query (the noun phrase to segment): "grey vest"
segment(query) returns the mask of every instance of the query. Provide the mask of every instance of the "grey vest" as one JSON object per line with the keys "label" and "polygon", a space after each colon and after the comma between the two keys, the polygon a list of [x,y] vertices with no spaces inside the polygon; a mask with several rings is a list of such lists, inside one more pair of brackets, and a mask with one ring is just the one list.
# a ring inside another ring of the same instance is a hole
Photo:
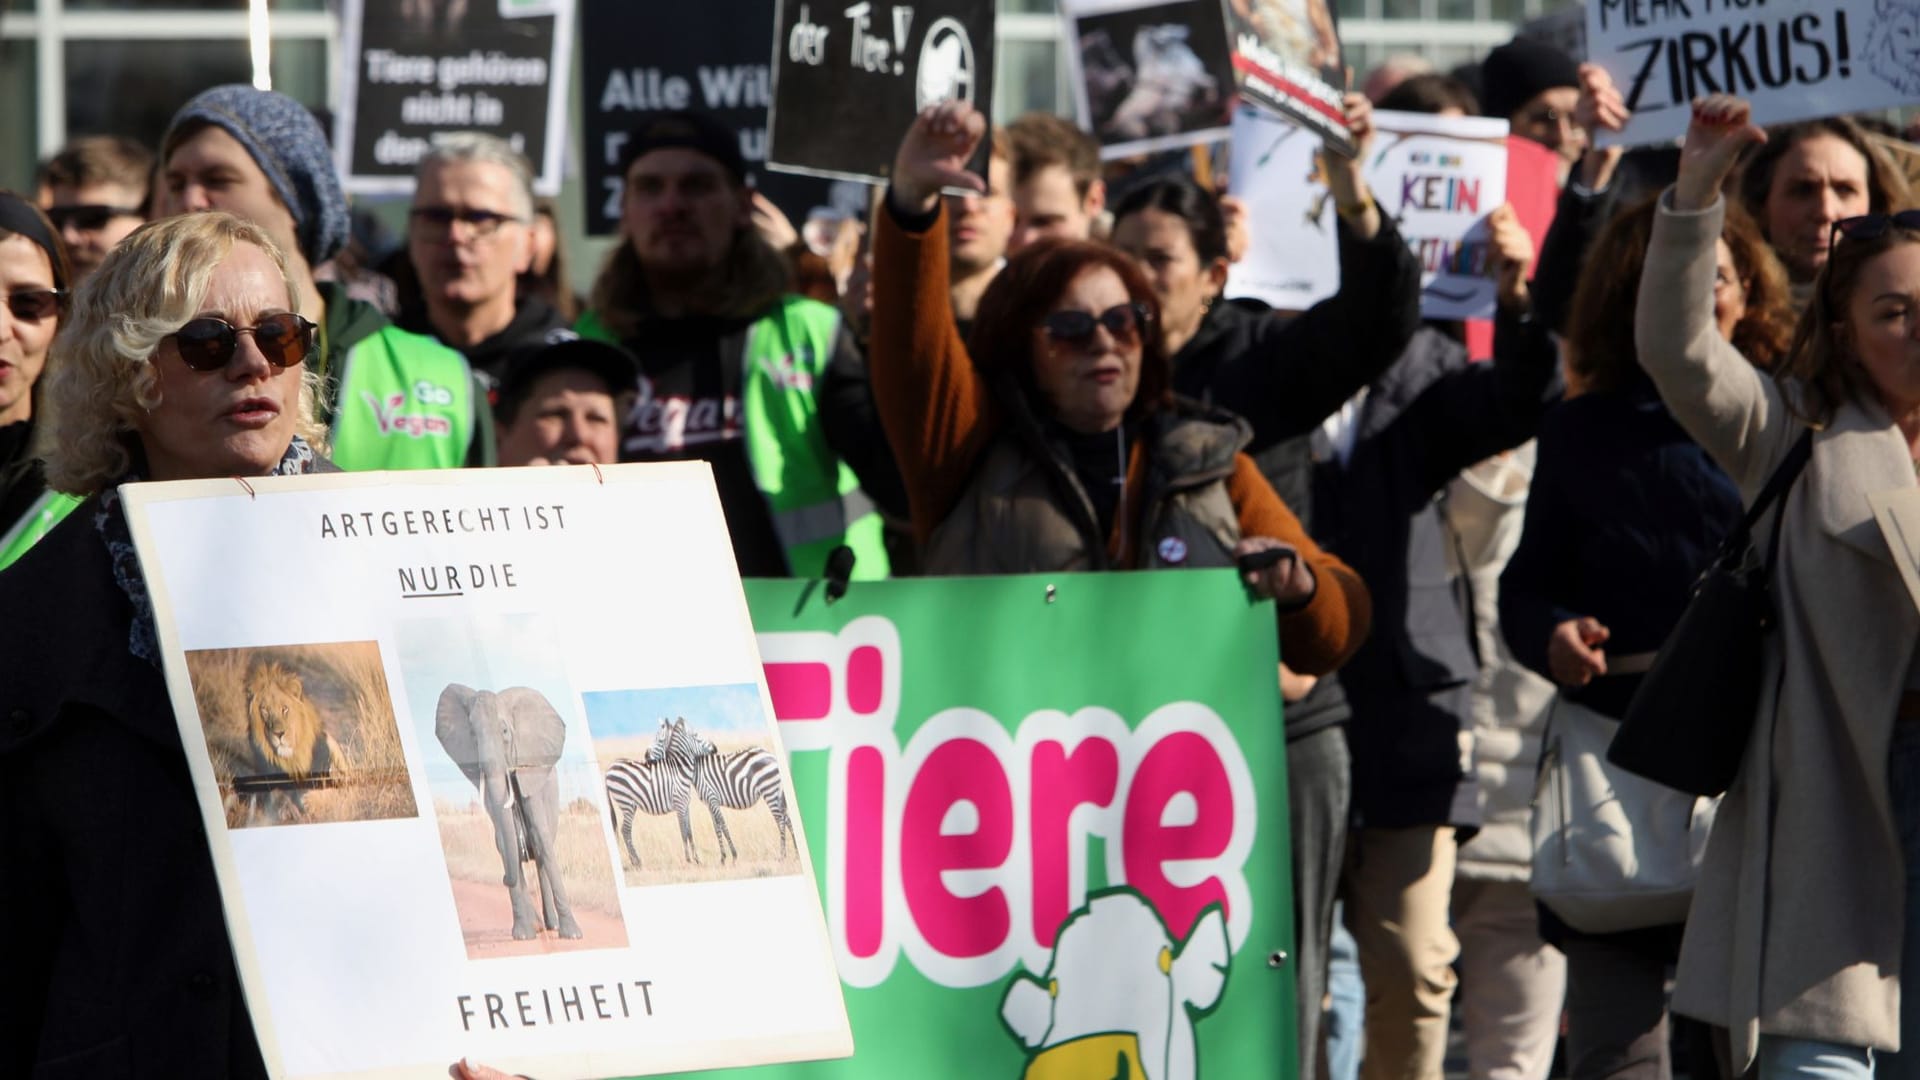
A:
{"label": "grey vest", "polygon": [[[1011,429],[996,439],[983,456],[962,498],[931,535],[925,555],[925,572],[936,575],[997,574],[1114,569],[1107,553],[1107,537],[1096,536],[1094,509],[1065,453],[1034,435],[1023,437]],[[1124,501],[1116,512],[1124,548],[1135,539],[1129,530],[1145,528],[1138,561],[1141,569],[1232,566],[1240,519],[1227,489],[1237,454],[1252,438],[1245,421],[1182,402],[1148,420],[1149,463],[1143,490],[1123,497],[1145,501],[1144,513]]]}

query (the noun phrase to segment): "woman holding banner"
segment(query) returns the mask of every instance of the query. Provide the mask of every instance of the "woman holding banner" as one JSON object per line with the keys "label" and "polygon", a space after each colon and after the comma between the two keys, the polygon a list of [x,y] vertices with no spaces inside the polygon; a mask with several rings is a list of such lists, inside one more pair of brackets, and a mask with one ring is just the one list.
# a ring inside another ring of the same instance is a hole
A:
{"label": "woman holding banner", "polygon": [[921,113],[903,139],[875,242],[873,383],[883,422],[906,480],[915,533],[932,574],[1232,566],[1238,560],[1250,589],[1278,602],[1284,654],[1294,668],[1314,675],[1338,667],[1364,637],[1371,613],[1366,588],[1343,563],[1314,544],[1245,454],[1246,427],[1236,419],[1174,402],[1169,369],[1155,329],[1159,308],[1150,285],[1126,255],[1099,243],[1063,241],[1032,244],[1009,262],[982,298],[973,331],[971,363],[947,308],[947,258],[939,195],[941,187],[981,188],[964,166],[986,131],[984,119],[966,103],[950,102]]}
{"label": "woman holding banner", "polygon": [[[1772,375],[1757,370],[1714,330],[1715,246],[1724,222],[1723,184],[1745,148],[1768,141],[1744,99],[1718,95],[1696,101],[1675,185],[1660,198],[1639,293],[1634,332],[1638,355],[1673,415],[1752,500],[1804,439],[1812,455],[1779,504],[1777,568],[1770,583],[1776,617],[1761,672],[1761,698],[1741,769],[1721,803],[1688,919],[1672,1007],[1731,1030],[1735,1073],[1758,1061],[1761,1077],[1912,1076],[1920,1055],[1920,769],[1920,618],[1898,568],[1911,554],[1889,546],[1870,506],[1870,494],[1910,495],[1920,463],[1920,214],[1870,214],[1834,222],[1824,263],[1785,360]],[[1774,527],[1753,530],[1760,546]]]}
{"label": "woman holding banner", "polygon": [[[319,379],[304,362],[316,347],[314,326],[298,314],[284,256],[260,228],[224,213],[207,211],[142,226],[116,247],[77,293],[47,397],[53,429],[46,470],[49,486],[87,500],[0,578],[0,652],[0,924],[9,928],[0,955],[0,1076],[188,1076],[213,1079],[265,1077],[266,1070],[236,970],[206,832],[164,678],[149,597],[120,503],[121,484],[328,471],[313,410]],[[267,605],[275,601],[273,581],[234,581]],[[477,1066],[458,1075],[499,1076]]]}

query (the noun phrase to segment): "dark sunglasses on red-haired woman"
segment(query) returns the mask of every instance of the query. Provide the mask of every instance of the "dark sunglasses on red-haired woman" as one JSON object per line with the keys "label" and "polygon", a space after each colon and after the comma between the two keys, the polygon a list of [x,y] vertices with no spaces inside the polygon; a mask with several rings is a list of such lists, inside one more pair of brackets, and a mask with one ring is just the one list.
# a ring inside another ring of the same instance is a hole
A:
{"label": "dark sunglasses on red-haired woman", "polygon": [[235,327],[221,319],[210,317],[197,318],[185,324],[171,336],[182,359],[190,369],[202,372],[216,371],[225,367],[236,353],[240,334],[251,334],[258,349],[271,364],[281,369],[301,363],[312,349],[316,326],[295,312],[265,316],[252,328]]}
{"label": "dark sunglasses on red-haired woman", "polygon": [[36,322],[57,316],[63,308],[67,294],[66,290],[56,289],[19,290],[4,297],[5,305],[14,318],[27,322]]}
{"label": "dark sunglasses on red-haired woman", "polygon": [[1882,236],[1894,227],[1920,231],[1920,209],[1908,209],[1889,214],[1875,213],[1844,218],[1834,222],[1830,233],[1829,247],[1836,245],[1841,237],[1860,240],[1869,240]]}
{"label": "dark sunglasses on red-haired woman", "polygon": [[1130,345],[1136,343],[1140,333],[1151,321],[1151,313],[1145,304],[1134,302],[1114,306],[1097,315],[1081,310],[1066,310],[1050,313],[1041,320],[1041,327],[1053,340],[1070,343],[1084,343],[1093,337],[1096,327],[1104,326],[1117,342]]}

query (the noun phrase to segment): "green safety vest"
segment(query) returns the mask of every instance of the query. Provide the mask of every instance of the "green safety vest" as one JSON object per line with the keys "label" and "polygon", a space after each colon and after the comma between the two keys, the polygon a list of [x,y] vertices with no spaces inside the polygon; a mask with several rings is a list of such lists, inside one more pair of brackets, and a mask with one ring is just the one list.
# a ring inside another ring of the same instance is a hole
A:
{"label": "green safety vest", "polygon": [[433,339],[387,326],[350,347],[338,373],[340,388],[333,415],[330,460],[348,471],[454,468],[464,465],[475,430],[475,393],[472,373],[464,356]]}
{"label": "green safety vest", "polygon": [[0,570],[8,567],[50,531],[83,501],[81,497],[49,490],[43,493],[5,534],[0,536]]}
{"label": "green safety vest", "polygon": [[[820,422],[814,389],[831,359],[841,320],[837,309],[817,301],[791,295],[750,327],[742,357],[741,410],[745,447],[757,487],[767,499],[791,574],[808,577],[821,575],[829,554],[841,544],[855,552],[854,580],[876,580],[888,577],[889,565],[883,542],[883,523],[873,502],[861,489],[853,470],[828,447]],[[583,313],[575,328],[582,337],[622,344],[593,311]]]}

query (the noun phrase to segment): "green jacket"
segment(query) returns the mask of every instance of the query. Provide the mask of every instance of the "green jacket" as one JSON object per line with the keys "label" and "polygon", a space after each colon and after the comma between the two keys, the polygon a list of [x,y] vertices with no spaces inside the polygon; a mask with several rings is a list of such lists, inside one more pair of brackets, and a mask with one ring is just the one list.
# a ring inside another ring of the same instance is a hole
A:
{"label": "green jacket", "polygon": [[448,468],[496,464],[494,436],[485,388],[462,354],[431,338],[395,328],[373,305],[351,298],[334,282],[320,285],[328,309],[323,334],[323,373],[332,389],[325,415],[330,432],[331,461],[347,470]]}
{"label": "green jacket", "polygon": [[[880,515],[852,470],[827,444],[814,391],[832,357],[840,325],[839,314],[832,306],[791,294],[751,326],[741,358],[741,418],[746,449],[757,487],[766,499],[791,572],[816,573],[836,546],[847,545],[855,554],[854,579],[885,579],[889,570]],[[624,345],[593,311],[587,311],[574,327],[584,337]]]}

